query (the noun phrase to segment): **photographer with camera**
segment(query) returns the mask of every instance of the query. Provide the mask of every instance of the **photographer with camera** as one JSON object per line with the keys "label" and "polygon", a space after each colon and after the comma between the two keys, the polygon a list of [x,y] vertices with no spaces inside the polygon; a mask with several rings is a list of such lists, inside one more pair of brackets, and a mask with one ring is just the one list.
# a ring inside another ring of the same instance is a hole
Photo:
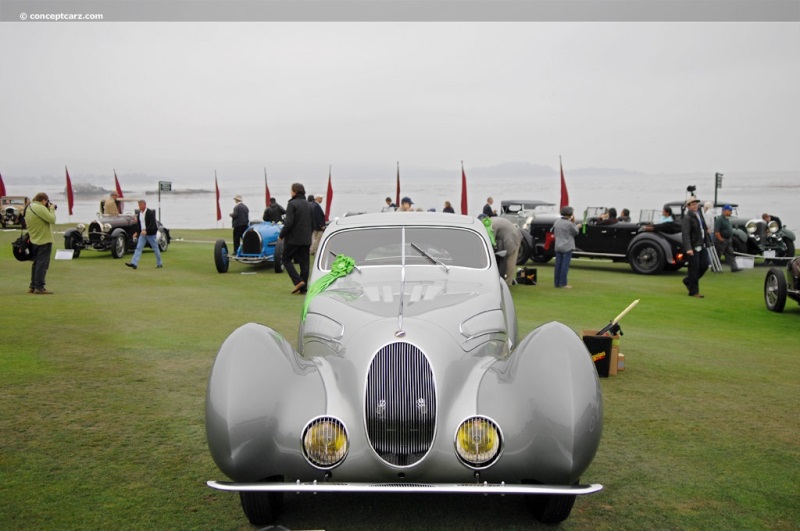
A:
{"label": "photographer with camera", "polygon": [[45,284],[46,273],[49,267],[54,240],[53,235],[53,226],[56,221],[55,211],[57,206],[49,201],[48,195],[42,192],[37,194],[25,211],[25,219],[32,245],[32,252],[33,260],[31,278],[28,293],[37,294],[52,294],[53,292],[46,289]]}

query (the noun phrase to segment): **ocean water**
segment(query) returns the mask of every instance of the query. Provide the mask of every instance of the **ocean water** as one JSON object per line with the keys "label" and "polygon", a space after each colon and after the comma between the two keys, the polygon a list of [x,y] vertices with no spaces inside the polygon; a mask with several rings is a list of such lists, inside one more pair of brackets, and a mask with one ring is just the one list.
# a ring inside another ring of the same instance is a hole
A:
{"label": "ocean water", "polygon": [[[641,210],[660,209],[665,202],[685,200],[687,186],[696,185],[698,197],[704,201],[714,199],[714,174],[646,175],[571,175],[565,171],[570,203],[575,209],[578,218],[587,206],[628,208],[634,220],[638,219]],[[222,221],[216,221],[216,199],[212,183],[173,182],[173,190],[208,189],[207,193],[162,193],[160,197],[144,186],[129,186],[120,178],[126,197],[131,199],[125,206],[125,211],[136,209],[135,199],[146,198],[149,207],[157,210],[164,225],[171,229],[230,227],[230,213],[234,205],[233,196],[239,193],[250,210],[251,220],[260,219],[265,207],[265,193],[263,180],[220,183]],[[800,172],[766,172],[756,173],[725,174],[717,200],[738,204],[738,212],[741,217],[759,217],[764,211],[779,216],[785,225],[797,232],[800,227],[800,211],[797,205],[800,194]],[[560,177],[491,177],[471,178],[467,173],[469,214],[479,215],[488,196],[493,196],[495,209],[499,209],[503,199],[536,199],[558,203],[560,199]],[[350,212],[378,212],[385,204],[385,196],[395,197],[396,175],[389,175],[384,179],[350,179],[334,175],[332,180],[333,194],[330,218],[335,218]],[[442,210],[445,200],[450,201],[457,212],[460,208],[461,176],[459,171],[450,179],[426,179],[401,176],[401,196],[409,196],[414,202],[414,208]],[[59,223],[87,223],[96,217],[101,196],[76,196],[72,217],[67,214],[67,201],[62,185],[58,191],[40,185],[18,184],[5,180],[9,195],[33,195],[40,191],[47,192],[58,205],[57,218]],[[290,182],[270,179],[270,193],[285,207],[289,197]],[[326,174],[314,182],[305,182],[307,193],[324,194],[327,184]],[[92,183],[109,189],[114,184],[112,178],[109,183]],[[149,189],[155,190],[155,181]]]}

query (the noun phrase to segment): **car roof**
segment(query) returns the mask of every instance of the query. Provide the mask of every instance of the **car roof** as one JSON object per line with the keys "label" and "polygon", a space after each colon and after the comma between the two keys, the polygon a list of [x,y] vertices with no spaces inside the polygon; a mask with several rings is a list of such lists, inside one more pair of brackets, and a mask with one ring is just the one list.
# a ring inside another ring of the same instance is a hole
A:
{"label": "car roof", "polygon": [[334,223],[338,226],[353,226],[362,225],[366,226],[389,225],[448,225],[459,226],[482,225],[475,217],[448,213],[422,212],[386,212],[384,213],[370,213],[338,218]]}
{"label": "car roof", "polygon": [[545,201],[537,200],[502,200],[500,205],[520,204],[540,206],[546,205],[549,206],[554,206],[555,203]]}

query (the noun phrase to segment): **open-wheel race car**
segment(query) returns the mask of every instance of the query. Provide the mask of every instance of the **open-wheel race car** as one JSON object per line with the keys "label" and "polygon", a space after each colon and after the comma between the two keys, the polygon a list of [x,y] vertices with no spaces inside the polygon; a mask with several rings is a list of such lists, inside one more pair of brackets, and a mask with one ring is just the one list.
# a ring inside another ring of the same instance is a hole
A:
{"label": "open-wheel race car", "polygon": [[0,224],[3,228],[12,227],[20,227],[25,228],[25,221],[23,215],[24,210],[30,203],[30,198],[23,196],[2,196],[0,199]]}
{"label": "open-wheel race car", "polygon": [[601,388],[591,357],[578,335],[561,323],[549,322],[518,341],[517,319],[510,291],[500,276],[486,227],[474,217],[432,213],[383,213],[341,218],[329,224],[315,258],[301,319],[297,349],[275,330],[252,322],[239,327],[225,340],[214,362],[207,389],[205,418],[208,447],[217,466],[232,481],[208,481],[210,487],[239,493],[243,511],[253,525],[266,525],[278,519],[284,493],[328,493],[332,492],[506,494],[522,495],[539,521],[554,523],[568,518],[576,496],[600,491],[603,486],[580,481],[596,454],[601,438],[603,415]]}
{"label": "open-wheel race car", "polygon": [[[139,232],[138,211],[133,214],[112,215],[98,214],[97,219],[89,223],[88,227],[84,224],[78,224],[77,227],[66,230],[64,234],[64,243],[65,249],[72,249],[74,258],[78,258],[82,250],[110,251],[114,259],[122,258],[129,251],[134,251],[137,243],[133,236]],[[159,248],[162,253],[167,251],[171,239],[169,230],[158,220],[158,231],[156,236]],[[151,246],[146,242],[146,247]]]}
{"label": "open-wheel race car", "polygon": [[788,297],[800,304],[800,257],[794,257],[786,266],[785,270],[773,267],[767,273],[764,284],[764,293],[765,303],[768,310],[776,312],[783,312]]}
{"label": "open-wheel race car", "polygon": [[284,269],[281,261],[283,252],[283,243],[279,238],[282,225],[269,222],[257,222],[250,225],[243,235],[239,247],[234,254],[230,254],[225,239],[220,239],[215,242],[214,255],[216,268],[219,273],[227,273],[231,261],[252,265],[271,263],[276,273],[281,273]]}

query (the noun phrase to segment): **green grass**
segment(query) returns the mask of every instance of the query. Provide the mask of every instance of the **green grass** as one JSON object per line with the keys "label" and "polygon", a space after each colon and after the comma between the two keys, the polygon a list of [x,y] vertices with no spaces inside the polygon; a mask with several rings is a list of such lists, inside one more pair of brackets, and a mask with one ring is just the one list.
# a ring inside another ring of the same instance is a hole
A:
{"label": "green grass", "polygon": [[[204,480],[221,477],[206,449],[203,414],[205,386],[217,348],[233,329],[250,320],[267,324],[294,342],[303,299],[289,294],[291,286],[287,276],[234,264],[226,276],[214,271],[211,241],[218,237],[230,238],[229,231],[176,231],[162,270],[156,270],[153,254],[147,251],[135,272],[106,253],[85,252],[75,261],[53,261],[47,279],[54,296],[27,295],[30,266],[13,260],[9,245],[17,233],[0,232],[0,291],[3,303],[0,325],[0,529],[85,528],[247,529],[236,495],[211,491]],[[642,301],[624,320],[621,350],[626,356],[626,371],[603,380],[605,419],[603,439],[597,456],[583,480],[605,484],[604,492],[579,499],[564,529],[684,529],[688,528],[795,529],[800,519],[800,417],[795,406],[800,392],[800,306],[789,300],[784,315],[766,312],[761,295],[765,266],[737,274],[708,275],[700,282],[705,299],[688,298],[679,273],[651,276],[634,275],[625,264],[575,261],[570,273],[571,291],[552,288],[552,264],[538,265],[540,285],[513,287],[521,336],[543,323],[558,319],[575,330],[601,327],[637,297]],[[523,529],[530,524],[523,516],[513,527]],[[308,525],[326,526],[324,515]]]}

